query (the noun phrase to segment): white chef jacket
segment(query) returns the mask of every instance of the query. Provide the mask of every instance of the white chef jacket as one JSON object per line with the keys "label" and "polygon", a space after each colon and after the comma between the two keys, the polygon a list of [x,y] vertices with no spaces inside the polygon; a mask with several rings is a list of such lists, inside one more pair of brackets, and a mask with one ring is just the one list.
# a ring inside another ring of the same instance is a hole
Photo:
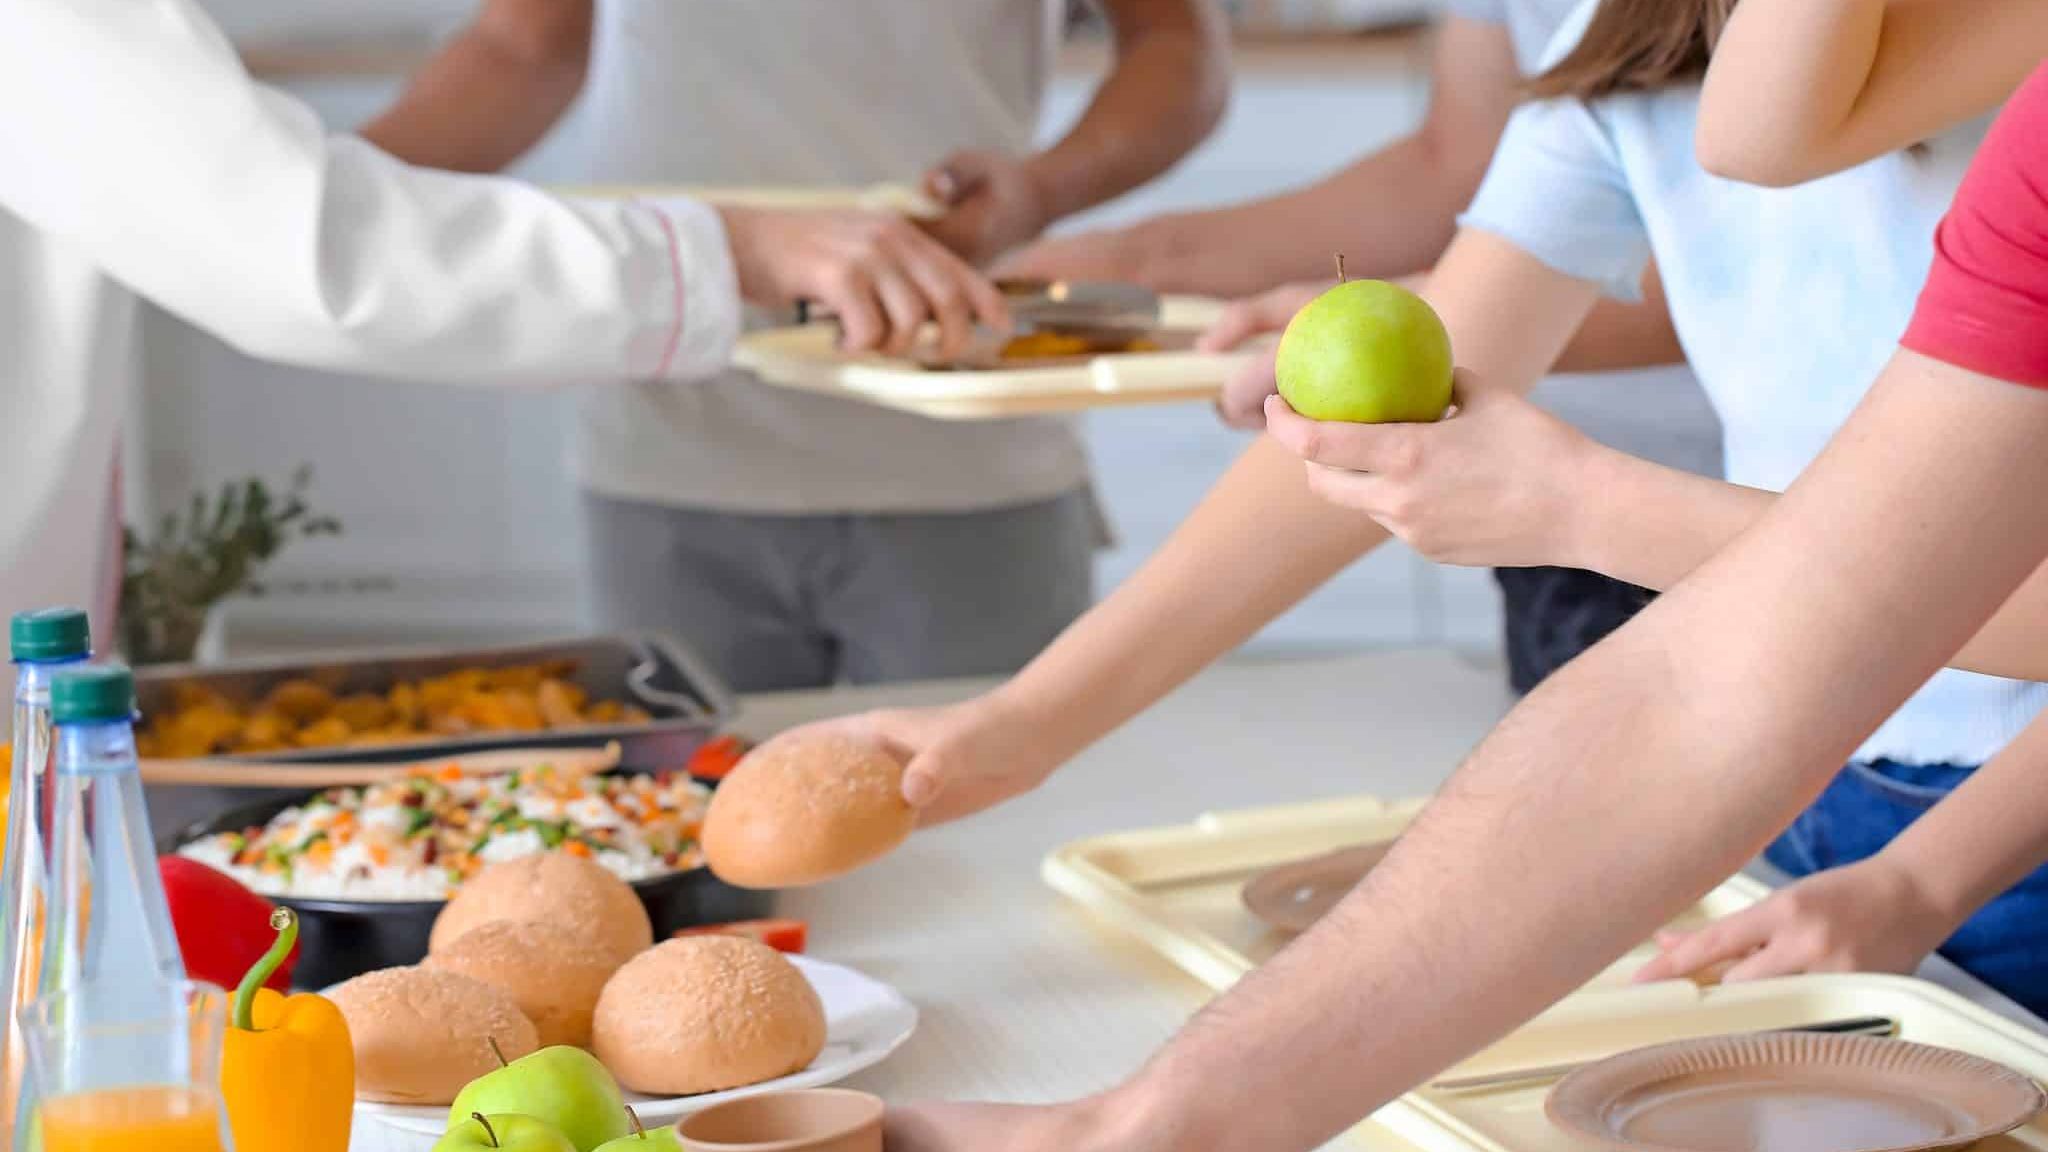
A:
{"label": "white chef jacket", "polygon": [[134,335],[139,295],[253,355],[318,367],[447,382],[667,381],[710,374],[724,365],[740,322],[737,289],[721,223],[711,209],[692,203],[570,203],[510,181],[410,169],[356,138],[329,136],[308,107],[249,78],[221,31],[191,0],[0,0],[0,617],[30,606],[89,602],[103,577],[118,417],[139,372]]}

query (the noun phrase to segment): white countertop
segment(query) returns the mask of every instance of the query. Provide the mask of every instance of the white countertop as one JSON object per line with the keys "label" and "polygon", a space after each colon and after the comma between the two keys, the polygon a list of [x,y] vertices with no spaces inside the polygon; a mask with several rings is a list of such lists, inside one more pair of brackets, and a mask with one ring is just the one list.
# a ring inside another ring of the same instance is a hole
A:
{"label": "white countertop", "polygon": [[[890,1099],[955,1098],[1029,1102],[1071,1097],[1106,1086],[1132,1070],[1207,998],[1206,988],[1142,947],[1104,929],[1042,885],[1037,872],[1045,852],[1070,840],[1128,828],[1185,822],[1203,812],[1363,793],[1402,798],[1432,791],[1512,702],[1498,668],[1433,649],[1279,661],[1234,661],[1219,665],[1072,764],[1042,790],[977,819],[920,834],[890,858],[844,881],[784,897],[783,912],[811,922],[813,954],[859,968],[902,989],[923,1012],[919,1032],[894,1058],[850,1083]],[[936,702],[965,696],[976,684],[941,684],[752,697],[738,727],[755,738],[807,720],[874,706]],[[424,1152],[428,1141],[359,1124],[351,1152]],[[1996,1009],[2026,1018],[2008,1002],[1941,964],[1925,973]]]}

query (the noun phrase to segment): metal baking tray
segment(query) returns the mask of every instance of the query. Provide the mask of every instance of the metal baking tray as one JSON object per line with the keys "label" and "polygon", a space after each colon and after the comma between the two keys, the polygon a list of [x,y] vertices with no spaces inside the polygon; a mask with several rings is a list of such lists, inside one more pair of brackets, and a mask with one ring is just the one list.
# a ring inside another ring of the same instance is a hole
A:
{"label": "metal baking tray", "polygon": [[[203,665],[163,665],[137,670],[138,706],[144,718],[169,705],[172,689],[179,684],[201,685],[239,703],[254,700],[283,680],[305,678],[340,693],[385,691],[394,684],[474,667],[488,668],[565,660],[575,665],[571,680],[595,698],[636,704],[650,714],[648,721],[535,732],[476,733],[361,748],[315,748],[226,757],[239,760],[350,763],[402,761],[509,747],[580,747],[619,742],[622,767],[641,771],[680,766],[708,738],[737,714],[737,699],[707,665],[679,640],[648,633],[629,633],[477,648],[364,651],[313,657]],[[259,789],[150,788],[151,823],[160,834],[267,795]]]}

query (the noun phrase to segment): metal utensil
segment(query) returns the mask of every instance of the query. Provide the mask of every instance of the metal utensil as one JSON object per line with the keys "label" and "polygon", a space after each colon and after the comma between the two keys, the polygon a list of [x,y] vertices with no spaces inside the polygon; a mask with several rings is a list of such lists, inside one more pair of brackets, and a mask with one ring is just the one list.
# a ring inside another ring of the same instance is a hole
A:
{"label": "metal utensil", "polygon": [[[1145,331],[1160,326],[1163,305],[1158,294],[1140,286],[1127,284],[1061,281],[999,280],[995,282],[1008,304],[1016,332],[1123,329]],[[805,299],[796,304],[796,324],[838,320],[835,312]]]}
{"label": "metal utensil", "polygon": [[[1603,1057],[1551,1065],[1510,1070],[1482,1075],[1449,1078],[1431,1082],[1428,1087],[1431,1091],[1464,1092],[1533,1084],[1559,1079],[1579,1069],[1599,1062]],[[1732,1035],[1764,1035],[1780,1033],[1808,1033],[1895,1036],[1899,1029],[1898,1021],[1887,1017],[1857,1017]]]}

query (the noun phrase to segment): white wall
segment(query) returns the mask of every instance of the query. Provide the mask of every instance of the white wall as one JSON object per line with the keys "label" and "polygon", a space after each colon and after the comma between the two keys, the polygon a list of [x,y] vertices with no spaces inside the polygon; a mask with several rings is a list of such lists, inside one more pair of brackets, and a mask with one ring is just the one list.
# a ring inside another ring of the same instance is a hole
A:
{"label": "white wall", "polygon": [[[230,644],[241,650],[276,644],[448,640],[576,627],[574,584],[579,555],[573,496],[564,478],[562,434],[570,418],[570,396],[426,388],[344,379],[253,364],[170,321],[150,330],[146,487],[174,501],[193,488],[252,473],[282,476],[303,461],[316,465],[318,505],[344,518],[347,536],[300,546],[280,567],[280,576],[314,582],[311,591],[236,605],[228,615]],[[1298,182],[1406,129],[1420,113],[1423,95],[1418,77],[1385,68],[1353,75],[1246,78],[1225,126],[1211,143],[1167,179],[1095,214],[1097,220],[1130,218],[1166,208],[1237,199]],[[1126,574],[1158,543],[1243,446],[1242,436],[1220,429],[1204,407],[1125,410],[1090,418],[1090,441],[1122,544],[1101,560],[1105,587]],[[1443,639],[1487,647],[1498,627],[1490,581],[1483,573],[1442,570],[1391,547],[1364,562],[1261,637],[1266,645],[1400,644]],[[305,84],[298,89],[336,125],[352,125],[389,97],[389,83]],[[232,22],[266,40],[292,29],[273,6],[249,0],[217,0]],[[576,134],[573,120],[525,169],[538,178],[570,177]],[[358,35],[373,21],[418,15],[408,0],[357,1],[343,22]],[[1048,109],[1046,131],[1055,132],[1085,100],[1086,84],[1064,82]],[[443,0],[429,10],[437,22],[457,16],[467,4]],[[390,582],[380,591],[349,590],[365,579]]]}

